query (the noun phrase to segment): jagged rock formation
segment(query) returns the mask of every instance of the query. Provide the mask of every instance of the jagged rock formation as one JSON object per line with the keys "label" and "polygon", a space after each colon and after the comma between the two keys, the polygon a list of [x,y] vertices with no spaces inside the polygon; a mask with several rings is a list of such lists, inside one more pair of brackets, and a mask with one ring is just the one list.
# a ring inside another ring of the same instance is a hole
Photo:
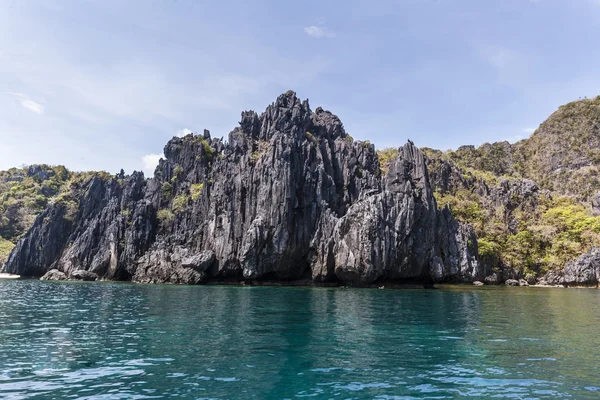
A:
{"label": "jagged rock formation", "polygon": [[578,258],[566,264],[563,270],[559,271],[551,271],[542,278],[543,284],[570,286],[598,286],[600,282],[600,248],[594,248],[582,255]]}
{"label": "jagged rock formation", "polygon": [[17,244],[4,265],[5,271],[26,276],[42,276],[52,269],[51,277],[62,277],[61,272],[71,279],[109,279],[153,283],[178,283],[195,284],[212,280],[308,280],[316,282],[338,281],[361,284],[390,280],[463,281],[483,280],[488,273],[478,261],[477,239],[470,226],[457,222],[448,208],[439,210],[431,187],[425,158],[412,143],[406,144],[390,162],[385,175],[381,172],[377,154],[371,144],[350,139],[337,116],[320,108],[312,112],[307,101],[301,102],[292,91],[282,94],[261,116],[252,111],[244,112],[239,126],[230,133],[228,142],[213,138],[207,133],[172,139],[165,147],[165,160],[161,160],[152,179],[145,180],[141,173],[109,177],[98,175],[72,188],[70,195],[52,203],[37,217],[32,227]]}

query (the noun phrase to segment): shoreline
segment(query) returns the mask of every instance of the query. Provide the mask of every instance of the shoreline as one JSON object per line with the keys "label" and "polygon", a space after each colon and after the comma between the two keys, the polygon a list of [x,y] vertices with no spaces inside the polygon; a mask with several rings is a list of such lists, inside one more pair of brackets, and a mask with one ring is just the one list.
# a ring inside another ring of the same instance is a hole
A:
{"label": "shoreline", "polygon": [[16,275],[5,273],[0,273],[0,279],[8,279],[12,280],[17,279],[21,279],[21,277],[20,275]]}
{"label": "shoreline", "polygon": [[[493,288],[513,287],[514,288],[549,288],[572,289],[600,289],[600,285],[521,285],[515,286],[502,284],[494,285],[486,284],[482,285],[474,283],[462,282],[447,282],[435,283],[419,281],[387,281],[369,284],[351,284],[337,281],[331,282],[317,282],[306,279],[286,281],[270,280],[212,280],[196,285],[192,285],[165,283],[148,283],[128,281],[106,280],[87,281],[78,279],[64,279],[62,280],[48,280],[52,281],[77,282],[96,282],[121,283],[139,285],[157,285],[180,286],[238,286],[261,287],[313,287],[336,288],[357,288],[391,290],[416,289],[426,289],[431,290],[456,287]],[[41,280],[40,277],[32,277],[16,275],[5,273],[0,273],[0,280]]]}

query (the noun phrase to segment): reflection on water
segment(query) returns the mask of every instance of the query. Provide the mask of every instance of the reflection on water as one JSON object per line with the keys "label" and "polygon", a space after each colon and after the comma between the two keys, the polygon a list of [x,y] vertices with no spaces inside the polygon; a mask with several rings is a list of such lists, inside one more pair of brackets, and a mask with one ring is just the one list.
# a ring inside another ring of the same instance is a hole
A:
{"label": "reflection on water", "polygon": [[397,291],[358,289],[154,286],[23,281],[0,281],[0,398],[83,399],[199,398],[208,399],[287,399],[303,397],[353,399],[481,398],[498,397],[521,399],[600,398],[600,334],[600,291],[521,288],[481,288],[459,287],[430,290]]}

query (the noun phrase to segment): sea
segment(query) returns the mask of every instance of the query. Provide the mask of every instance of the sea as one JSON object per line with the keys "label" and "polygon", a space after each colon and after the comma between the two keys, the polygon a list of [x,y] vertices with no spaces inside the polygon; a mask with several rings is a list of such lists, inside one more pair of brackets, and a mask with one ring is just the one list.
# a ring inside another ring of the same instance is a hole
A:
{"label": "sea", "polygon": [[120,283],[51,282],[27,280],[0,280],[0,399],[459,399],[600,399],[600,290],[582,289],[443,286],[433,289],[390,290],[355,288],[139,285]]}

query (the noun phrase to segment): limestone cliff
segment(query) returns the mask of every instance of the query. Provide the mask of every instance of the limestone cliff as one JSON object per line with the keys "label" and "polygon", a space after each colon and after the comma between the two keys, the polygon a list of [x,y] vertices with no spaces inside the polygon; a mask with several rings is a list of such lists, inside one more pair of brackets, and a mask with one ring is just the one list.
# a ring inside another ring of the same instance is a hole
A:
{"label": "limestone cliff", "polygon": [[51,203],[36,219],[29,231],[19,240],[3,267],[6,272],[27,276],[41,276],[53,269],[52,276],[93,279],[130,280],[135,282],[196,284],[213,280],[298,280],[363,284],[385,281],[469,281],[485,279],[487,272],[478,261],[477,239],[471,227],[456,221],[448,208],[438,209],[424,155],[410,142],[403,146],[382,173],[377,152],[369,142],[353,141],[335,115],[320,108],[312,112],[307,101],[300,101],[292,91],[282,95],[260,115],[252,111],[242,113],[241,124],[230,133],[228,141],[212,138],[208,132],[170,140],[153,178],[145,180],[141,173],[114,176],[94,175]]}

